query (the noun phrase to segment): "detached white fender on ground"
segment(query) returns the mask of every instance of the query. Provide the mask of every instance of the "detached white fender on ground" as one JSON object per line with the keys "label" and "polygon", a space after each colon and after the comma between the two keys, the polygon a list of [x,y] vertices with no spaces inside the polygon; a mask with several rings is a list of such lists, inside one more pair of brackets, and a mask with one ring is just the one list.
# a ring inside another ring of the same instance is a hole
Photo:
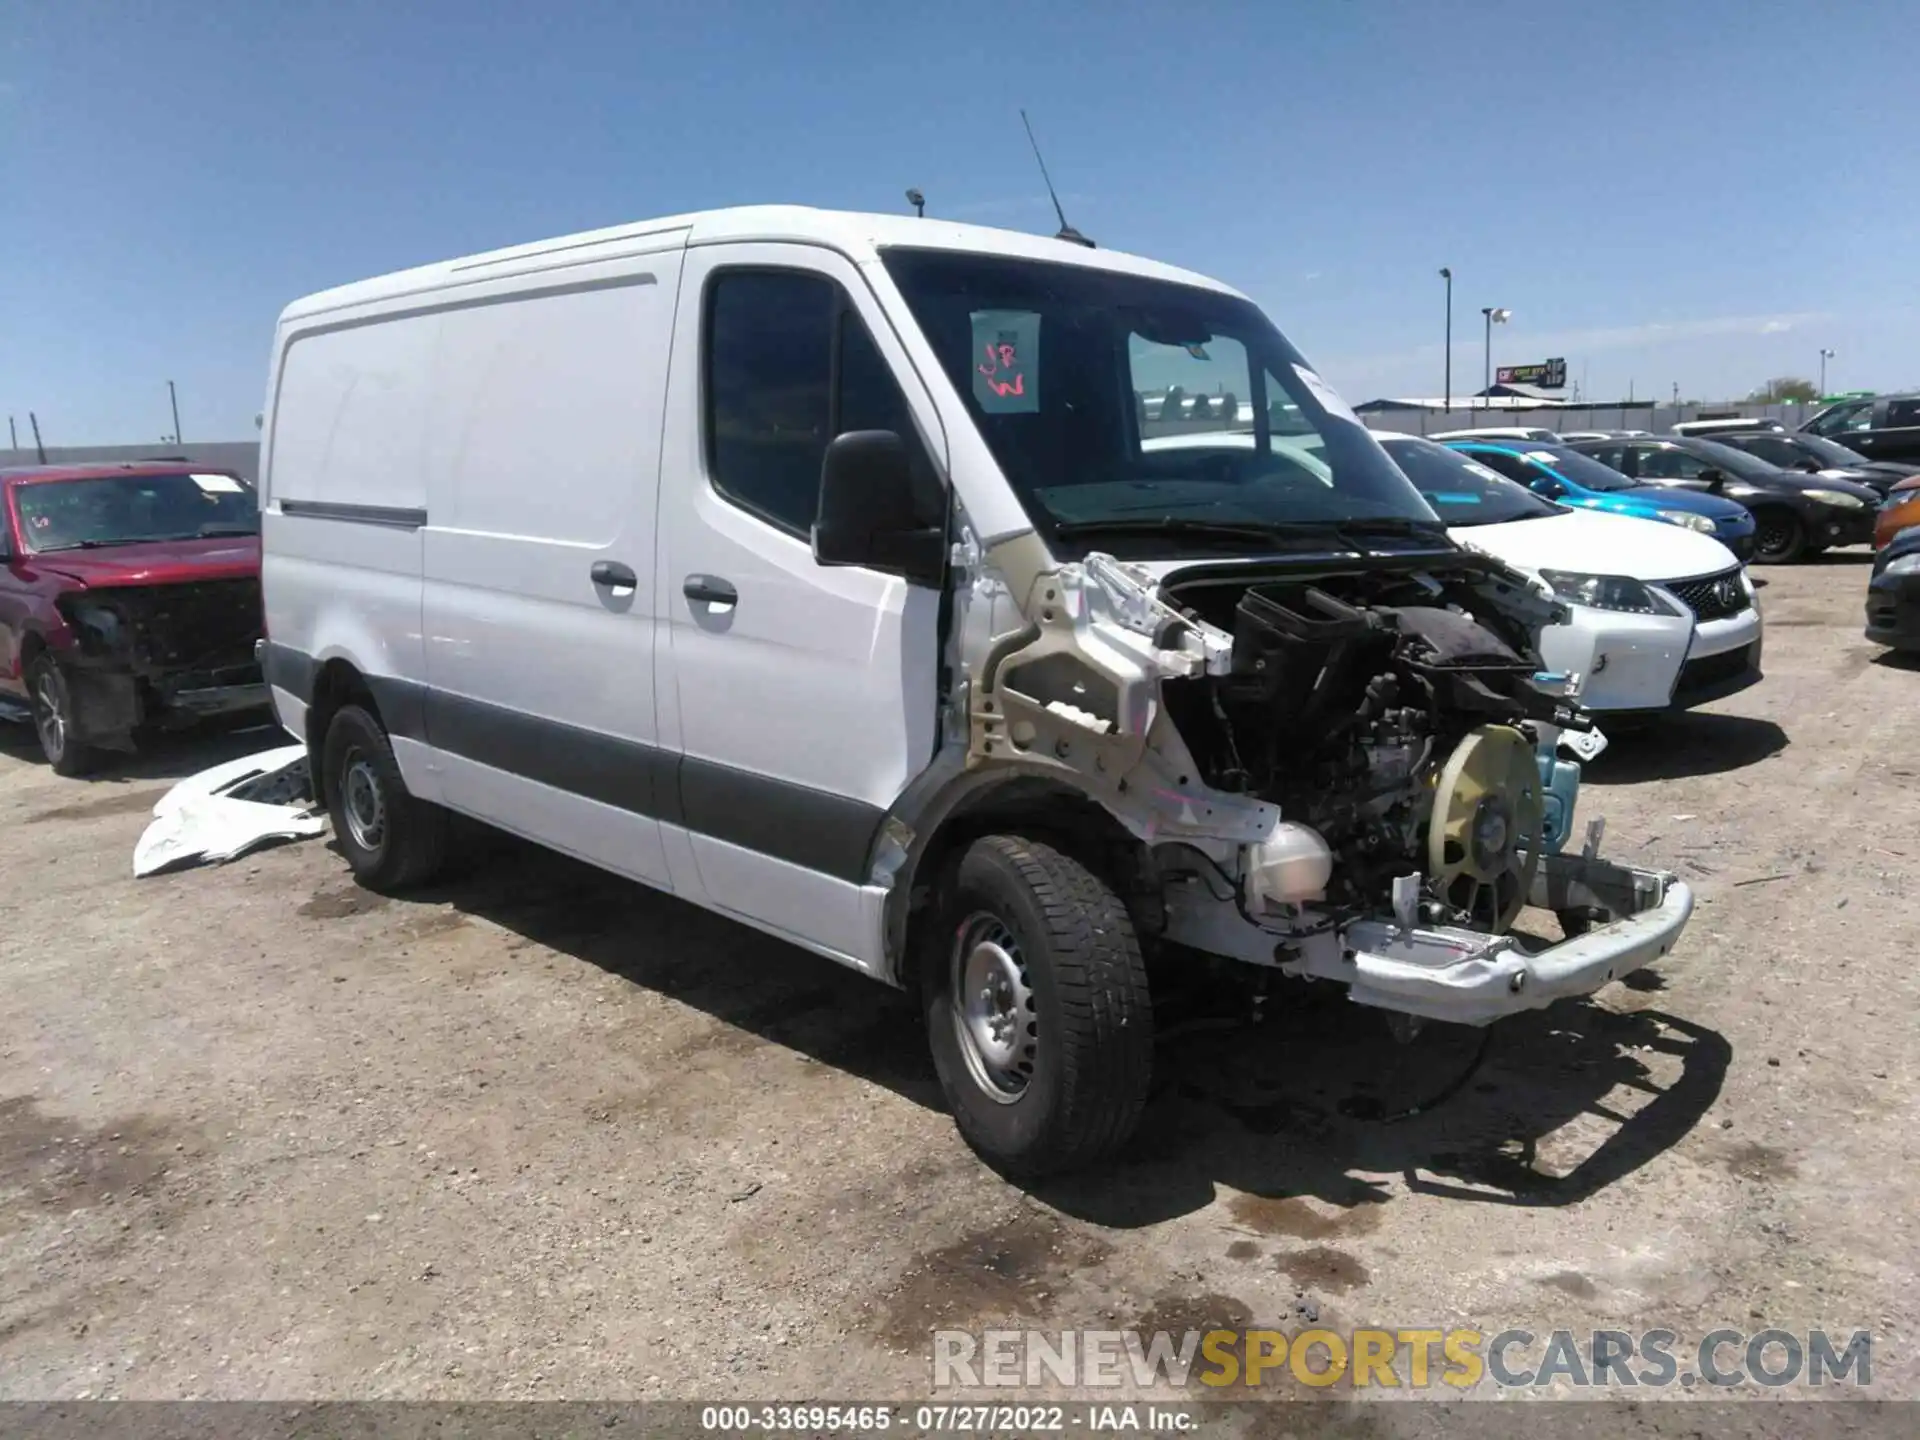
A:
{"label": "detached white fender on ground", "polygon": [[154,818],[135,847],[133,867],[136,878],[201,862],[225,863],[268,843],[318,836],[325,830],[325,818],[312,801],[305,746],[293,744],[215,766],[178,782],[154,805]]}

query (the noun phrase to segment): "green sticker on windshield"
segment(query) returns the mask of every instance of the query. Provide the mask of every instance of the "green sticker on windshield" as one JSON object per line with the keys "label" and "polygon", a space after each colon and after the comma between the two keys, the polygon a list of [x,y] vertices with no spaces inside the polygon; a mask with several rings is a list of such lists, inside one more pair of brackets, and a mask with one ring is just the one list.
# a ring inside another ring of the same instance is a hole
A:
{"label": "green sticker on windshield", "polygon": [[1031,414],[1039,411],[1038,372],[1041,315],[1037,312],[1005,310],[971,312],[974,368],[972,393],[982,412],[989,414]]}

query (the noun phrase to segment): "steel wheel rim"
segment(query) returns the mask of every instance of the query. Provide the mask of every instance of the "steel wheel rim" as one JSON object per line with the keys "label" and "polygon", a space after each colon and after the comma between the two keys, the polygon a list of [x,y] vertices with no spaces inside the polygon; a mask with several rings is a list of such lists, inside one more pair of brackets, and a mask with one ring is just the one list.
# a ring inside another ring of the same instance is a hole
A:
{"label": "steel wheel rim", "polygon": [[67,726],[58,683],[52,673],[44,674],[34,689],[36,727],[43,748],[50,758],[57,759],[64,754]]}
{"label": "steel wheel rim", "polygon": [[1038,1053],[1037,1011],[1024,959],[1009,927],[995,915],[979,911],[959,926],[951,958],[952,1014],[956,1038],[970,1077],[983,1094],[1000,1104],[1012,1104],[1022,1097],[1030,1083]]}
{"label": "steel wheel rim", "polygon": [[1769,555],[1781,554],[1791,545],[1796,523],[1785,517],[1771,517],[1762,521],[1757,528],[1756,543],[1760,552]]}
{"label": "steel wheel rim", "polygon": [[378,778],[366,757],[356,750],[349,755],[342,781],[342,811],[351,838],[363,850],[376,853],[384,842],[387,819],[385,801]]}

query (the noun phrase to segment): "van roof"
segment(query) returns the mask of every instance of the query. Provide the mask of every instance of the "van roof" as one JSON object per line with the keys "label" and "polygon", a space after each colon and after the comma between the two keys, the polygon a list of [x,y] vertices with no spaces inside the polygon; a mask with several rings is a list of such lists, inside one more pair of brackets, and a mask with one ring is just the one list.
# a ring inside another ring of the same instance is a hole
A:
{"label": "van roof", "polygon": [[1171,281],[1240,296],[1240,292],[1200,274],[1117,251],[1094,249],[1050,237],[934,218],[827,210],[800,206],[774,205],[719,209],[604,228],[458,258],[351,283],[297,299],[282,312],[283,321],[512,275],[685,246],[741,241],[790,242],[824,245],[860,262],[872,261],[883,247],[908,247],[980,252],[1072,264]]}

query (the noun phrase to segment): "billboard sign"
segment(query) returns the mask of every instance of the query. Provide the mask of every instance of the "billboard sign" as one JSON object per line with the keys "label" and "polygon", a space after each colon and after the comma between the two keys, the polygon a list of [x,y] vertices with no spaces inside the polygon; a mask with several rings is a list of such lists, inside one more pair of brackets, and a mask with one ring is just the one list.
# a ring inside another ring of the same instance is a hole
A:
{"label": "billboard sign", "polygon": [[1543,362],[1499,367],[1496,373],[1497,384],[1526,384],[1548,389],[1564,389],[1567,383],[1566,360],[1560,356]]}

